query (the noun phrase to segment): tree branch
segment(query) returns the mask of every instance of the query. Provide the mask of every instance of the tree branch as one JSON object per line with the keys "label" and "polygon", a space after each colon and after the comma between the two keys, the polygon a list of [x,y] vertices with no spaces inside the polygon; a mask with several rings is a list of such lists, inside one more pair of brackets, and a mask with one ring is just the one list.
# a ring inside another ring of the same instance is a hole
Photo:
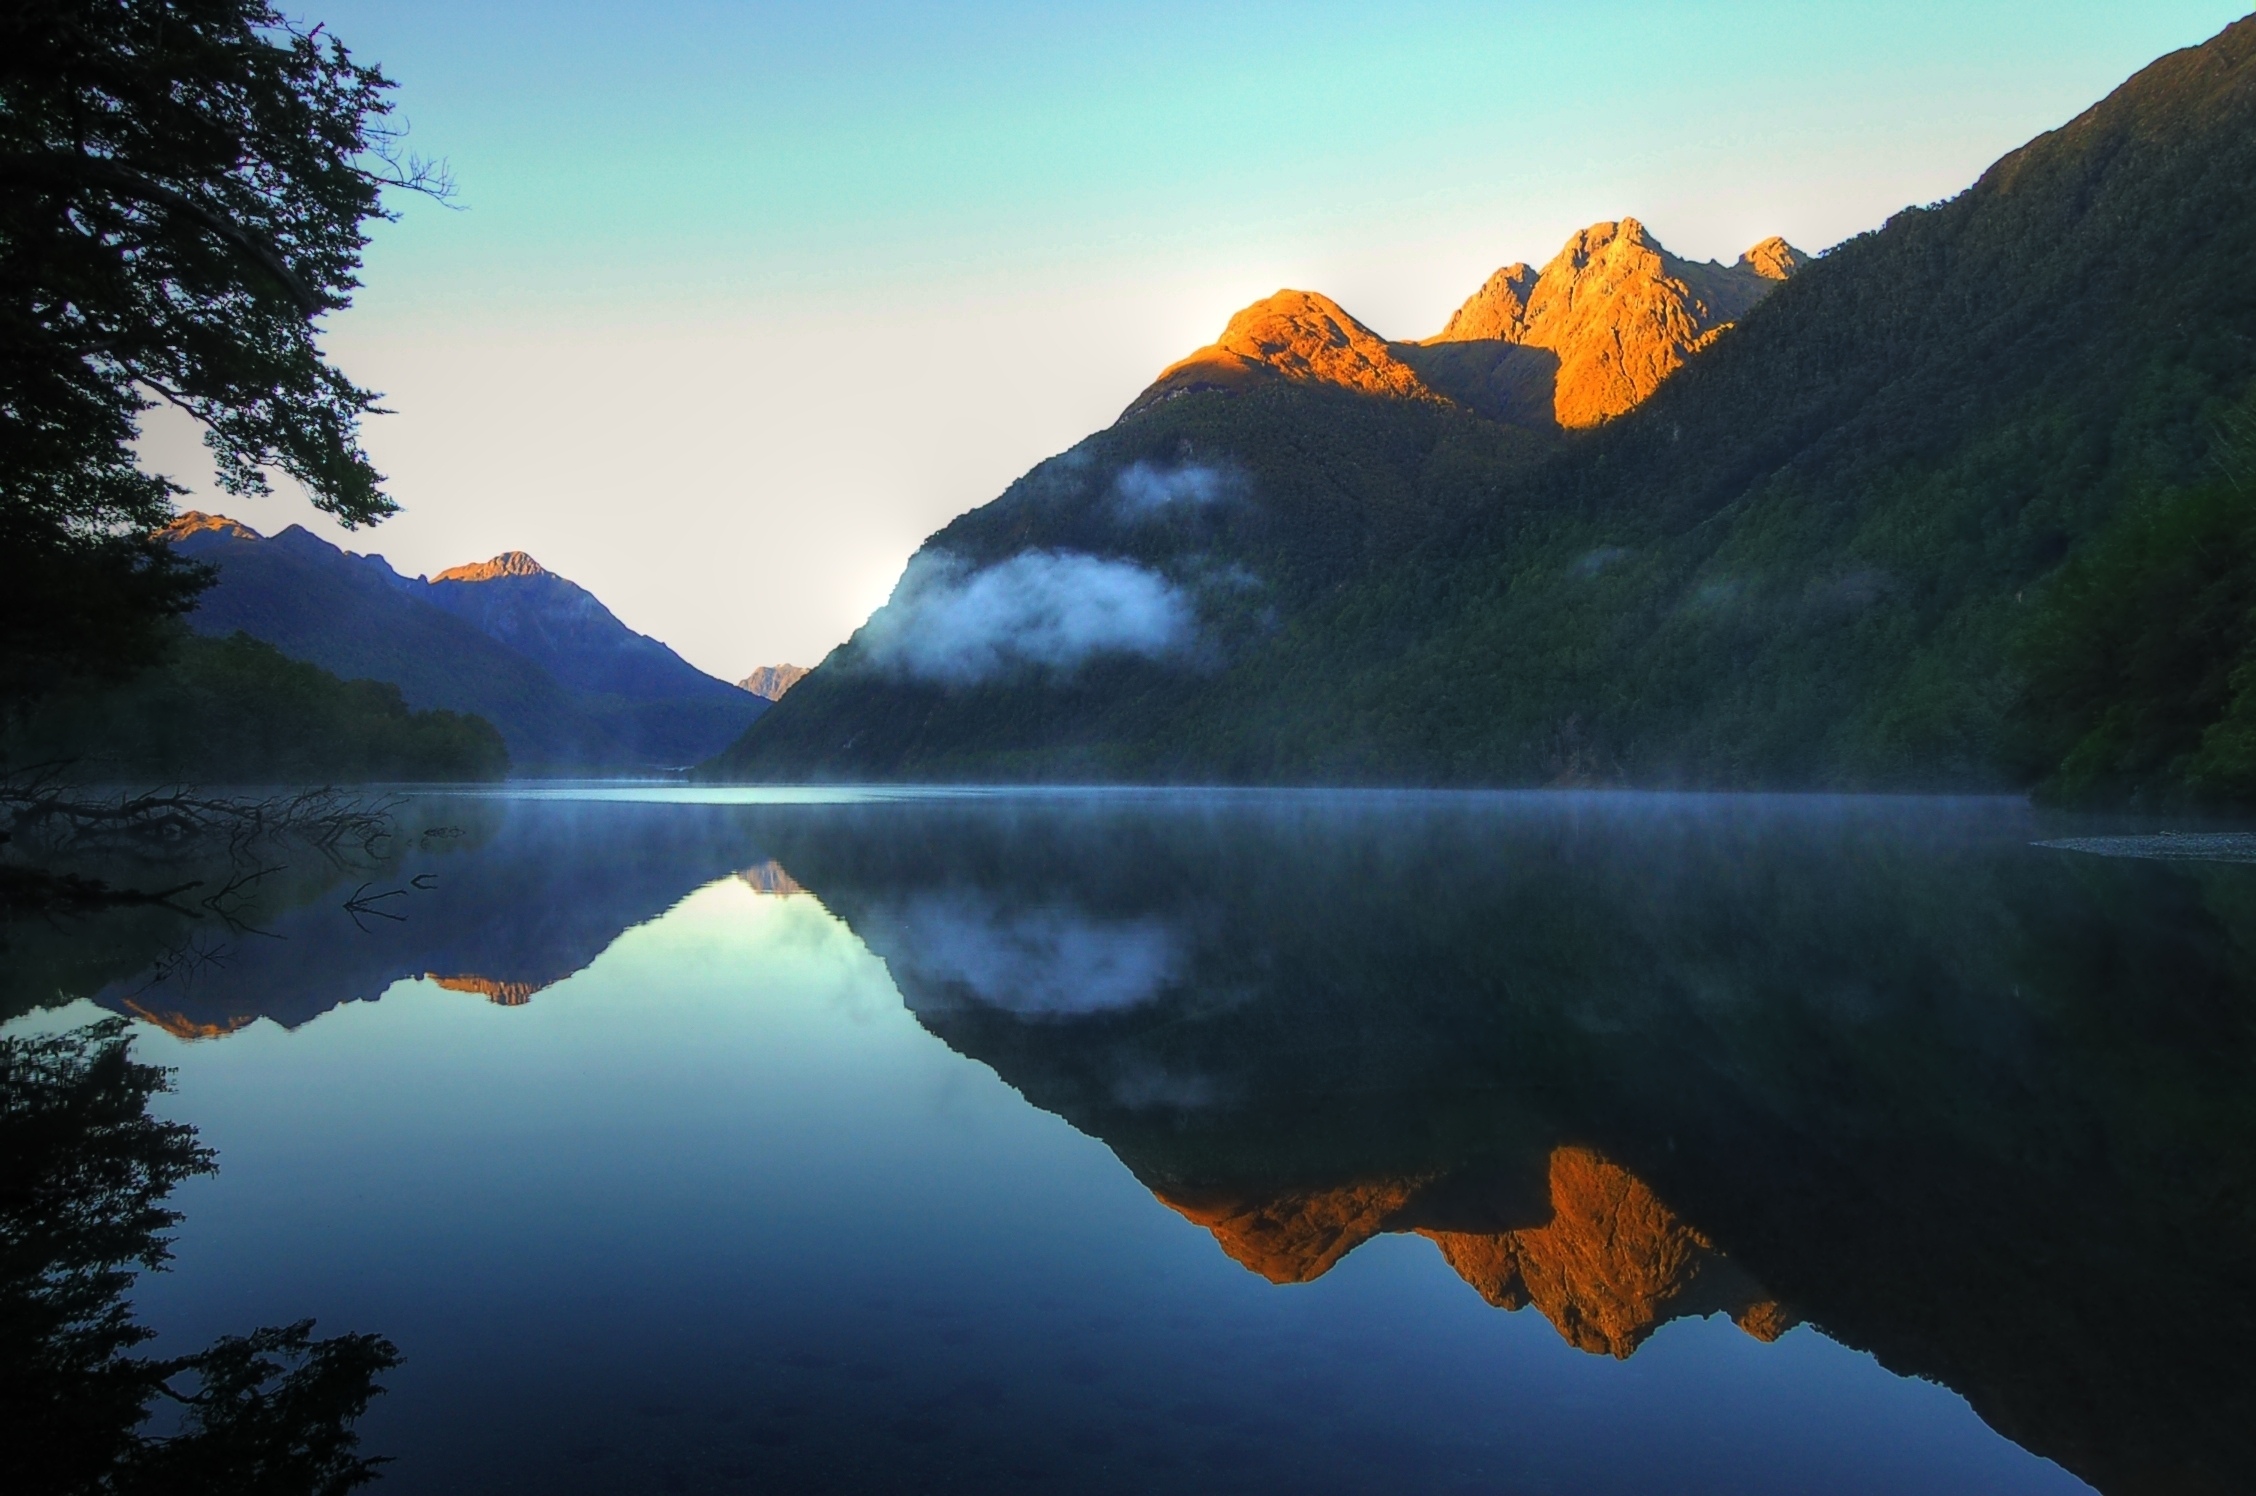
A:
{"label": "tree branch", "polygon": [[102,186],[132,198],[164,207],[191,219],[238,250],[276,280],[310,320],[333,304],[308,286],[272,247],[224,216],[180,192],[108,159],[67,152],[0,155],[0,181]]}

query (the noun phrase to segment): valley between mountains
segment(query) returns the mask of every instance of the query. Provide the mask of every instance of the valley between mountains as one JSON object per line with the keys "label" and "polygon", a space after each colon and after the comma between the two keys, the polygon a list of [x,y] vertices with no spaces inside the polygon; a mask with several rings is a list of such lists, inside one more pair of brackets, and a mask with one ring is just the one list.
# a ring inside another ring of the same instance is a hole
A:
{"label": "valley between mountains", "polygon": [[2256,280],[2256,19],[2153,64],[2087,112],[2002,159],[1964,192],[1816,255],[1769,239],[1730,265],[1683,261],[1635,219],[1592,225],[1545,266],[1500,269],[1433,338],[1390,341],[1321,293],[1288,289],[1241,311],[1214,344],[1167,368],[1120,418],[928,539],[883,609],[704,772],[725,778],[1239,781],[2012,789],[2086,800],[2245,799],[2256,792],[2256,436]]}
{"label": "valley between mountains", "polygon": [[1318,290],[1285,289],[1249,306],[1127,402],[1119,418],[927,539],[882,607],[814,669],[768,665],[736,685],[705,674],[521,552],[419,578],[291,528],[269,538],[221,516],[187,513],[162,532],[175,554],[213,569],[178,662],[121,691],[68,694],[10,732],[15,760],[82,758],[122,774],[426,778],[689,771],[719,780],[1118,781],[2019,790],[2073,803],[2236,803],[2256,799],[2256,139],[2256,17],[2150,66],[2082,115],[2000,160],[1967,190],[1817,254],[1770,237],[1728,263],[1682,259],[1635,217],[1591,224],[1543,264],[1501,267],[1430,337],[1391,339]]}

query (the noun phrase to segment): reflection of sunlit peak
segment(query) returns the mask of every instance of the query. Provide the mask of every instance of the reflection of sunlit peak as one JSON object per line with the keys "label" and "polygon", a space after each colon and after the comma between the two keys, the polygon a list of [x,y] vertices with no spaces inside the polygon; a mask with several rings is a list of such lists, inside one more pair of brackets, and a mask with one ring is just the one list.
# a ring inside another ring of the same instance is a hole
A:
{"label": "reflection of sunlit peak", "polygon": [[760,896],[787,897],[807,892],[773,858],[737,873],[738,879]]}
{"label": "reflection of sunlit peak", "polygon": [[1427,1181],[1421,1180],[1377,1180],[1327,1190],[1286,1193],[1259,1199],[1154,1193],[1161,1202],[1212,1233],[1227,1255],[1252,1271],[1278,1284],[1305,1283],[1322,1276],[1350,1251],[1385,1230]]}
{"label": "reflection of sunlit peak", "polygon": [[1561,1146],[1549,1158],[1550,1221],[1505,1233],[1442,1230],[1421,1221],[1421,1198],[1433,1180],[1385,1177],[1330,1189],[1261,1195],[1154,1192],[1163,1203],[1211,1232],[1230,1258],[1278,1284],[1305,1283],[1323,1275],[1364,1241],[1384,1232],[1413,1231],[1435,1242],[1448,1264],[1491,1304],[1510,1311],[1533,1304],[1569,1343],[1589,1352],[1627,1358],[1658,1326],[1680,1317],[1725,1313],[1757,1340],[1774,1341],[1797,1320],[1697,1230],[1677,1216],[1638,1178],[1590,1149]]}
{"label": "reflection of sunlit peak", "polygon": [[1549,1158],[1550,1221],[1543,1226],[1503,1233],[1477,1234],[1423,1230],[1455,1270],[1489,1302],[1512,1311],[1532,1302],[1571,1344],[1590,1352],[1626,1358],[1660,1325],[1678,1317],[1725,1312],[1757,1339],[1773,1340],[1793,1323],[1787,1313],[1694,1227],[1677,1216],[1636,1176],[1587,1148],[1560,1147]]}
{"label": "reflection of sunlit peak", "polygon": [[123,1005],[139,1018],[177,1038],[188,1040],[224,1037],[254,1022],[255,1015],[243,1014],[232,1015],[218,1022],[204,1022],[192,1019],[180,1012],[151,1009],[129,999]]}
{"label": "reflection of sunlit peak", "polygon": [[518,1006],[526,1004],[533,995],[551,984],[544,982],[512,982],[474,975],[447,975],[431,972],[425,975],[426,980],[445,990],[481,995],[498,1006]]}

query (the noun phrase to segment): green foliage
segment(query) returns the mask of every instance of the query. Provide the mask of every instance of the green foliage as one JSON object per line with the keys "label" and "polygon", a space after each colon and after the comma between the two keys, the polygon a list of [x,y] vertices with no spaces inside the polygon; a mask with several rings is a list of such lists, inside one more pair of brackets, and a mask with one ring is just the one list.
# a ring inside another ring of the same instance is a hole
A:
{"label": "green foliage", "polygon": [[317,318],[346,304],[384,187],[445,190],[428,167],[396,161],[385,79],[319,30],[301,31],[264,0],[24,0],[0,13],[0,706],[16,704],[88,672],[121,675],[161,652],[160,622],[188,606],[201,579],[146,537],[169,517],[173,483],[137,468],[131,442],[152,393],[201,420],[226,490],[263,493],[270,466],[300,482],[318,506],[354,525],[379,519],[393,508],[358,441],[357,422],[376,400],[331,365],[318,346]]}
{"label": "green foliage", "polygon": [[[180,1217],[163,1202],[183,1179],[214,1171],[213,1156],[189,1127],[150,1116],[149,1100],[168,1086],[165,1071],[132,1061],[121,1019],[54,1036],[0,1039],[0,1425],[7,1429],[11,1490],[34,1496],[340,1495],[373,1479],[378,1461],[358,1456],[352,1425],[378,1390],[374,1378],[398,1363],[397,1350],[376,1335],[354,1334],[315,1342],[309,1322],[222,1339],[201,1353],[162,1360],[130,1355],[154,1333],[133,1321],[127,1297],[137,1269],[159,1269],[169,1257],[168,1231]],[[170,1435],[142,1431],[160,1401],[183,1408],[182,1424]]]}
{"label": "green foliage", "polygon": [[2216,458],[2221,481],[2169,492],[2134,505],[2071,560],[2036,598],[2032,616],[2015,639],[2028,684],[2018,710],[2026,764],[2044,797],[2071,804],[2122,802],[2151,804],[2193,799],[2256,801],[2256,478],[2249,470],[2256,448],[2256,413],[2246,407],[2227,420]]}
{"label": "green foliage", "polygon": [[499,734],[481,718],[445,711],[410,711],[395,685],[368,680],[344,681],[314,665],[288,659],[268,644],[238,633],[224,640],[181,635],[170,660],[121,685],[56,694],[0,744],[16,762],[78,761],[75,772],[124,782],[323,782],[495,779],[506,773],[509,758]]}
{"label": "green foliage", "polygon": [[[1234,566],[1258,586],[1196,593],[1212,650],[1194,669],[1110,663],[1061,684],[1031,675],[944,690],[861,672],[852,642],[753,727],[713,772],[741,776],[1052,778],[1965,789],[2020,788],[2050,769],[2017,725],[2022,671],[2014,646],[2030,594],[2144,496],[2206,478],[2217,422],[2256,385],[2256,291],[2244,250],[2256,237],[2256,19],[2157,63],[2077,120],[2002,160],[1956,200],[1906,213],[1816,260],[1625,418],[1548,444],[1462,412],[1302,387],[1187,395],[1123,420],[931,541],[978,563],[1036,546],[1128,557],[1187,586]],[[1188,452],[1246,475],[1239,502],[1162,526],[1122,527],[1104,495],[1122,465]],[[2226,786],[2236,752],[2256,759],[2256,697],[2247,738],[2221,727],[2203,783]],[[2209,700],[2172,711],[2221,711],[2231,656]]]}

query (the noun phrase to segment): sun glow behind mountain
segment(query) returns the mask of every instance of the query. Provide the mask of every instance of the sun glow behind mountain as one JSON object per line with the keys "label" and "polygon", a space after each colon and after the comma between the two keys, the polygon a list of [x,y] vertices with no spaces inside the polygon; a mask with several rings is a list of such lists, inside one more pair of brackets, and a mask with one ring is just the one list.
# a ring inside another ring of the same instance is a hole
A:
{"label": "sun glow behind mountain", "polygon": [[[344,1],[317,16],[396,77],[415,146],[453,161],[465,212],[416,204],[372,246],[363,296],[329,336],[349,372],[388,395],[368,442],[407,512],[353,543],[415,574],[471,556],[526,549],[724,679],[771,659],[817,660],[885,598],[921,537],[1098,425],[1247,304],[1283,285],[1319,288],[1389,339],[1426,336],[1500,264],[1543,258],[1582,225],[1635,214],[1680,256],[1726,262],[1771,233],[1813,251],[1961,186],[2001,151],[2058,122],[2159,52],[2199,40],[2247,9],[2225,0],[2157,0],[2149,5],[1615,6],[967,6],[940,12],[889,4],[560,11],[530,28],[516,7]],[[161,467],[197,485],[208,470],[189,432],[158,419],[148,449]],[[196,496],[268,532],[310,518],[300,499],[213,500],[206,484]]]}

